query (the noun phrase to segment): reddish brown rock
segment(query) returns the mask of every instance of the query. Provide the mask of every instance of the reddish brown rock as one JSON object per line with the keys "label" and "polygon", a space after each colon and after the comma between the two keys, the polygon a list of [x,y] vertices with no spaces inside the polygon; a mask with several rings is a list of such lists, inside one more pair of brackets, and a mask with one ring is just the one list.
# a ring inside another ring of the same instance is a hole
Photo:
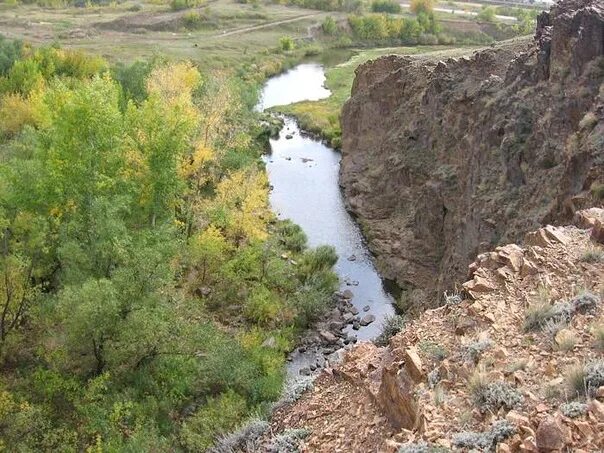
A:
{"label": "reddish brown rock", "polygon": [[[359,217],[368,233],[368,242],[383,275],[407,287],[424,289],[432,301],[465,277],[466,270],[476,254],[491,248],[492,244],[520,243],[525,234],[549,223],[557,225],[571,220],[575,211],[587,203],[598,203],[587,194],[593,181],[604,181],[604,163],[601,158],[603,129],[599,73],[593,71],[603,51],[604,3],[600,0],[563,0],[548,13],[541,14],[535,40],[517,41],[481,51],[466,58],[451,58],[436,64],[426,59],[390,55],[365,63],[357,69],[351,95],[342,112],[342,158],[340,180],[348,207]],[[552,227],[539,232],[531,243],[544,246],[566,240]],[[533,268],[522,265],[524,275],[532,275]],[[592,120],[587,123],[580,121],[587,116]]]}
{"label": "reddish brown rock", "polygon": [[571,440],[570,430],[554,417],[548,416],[540,423],[536,433],[536,444],[540,452],[550,452],[562,450]]}

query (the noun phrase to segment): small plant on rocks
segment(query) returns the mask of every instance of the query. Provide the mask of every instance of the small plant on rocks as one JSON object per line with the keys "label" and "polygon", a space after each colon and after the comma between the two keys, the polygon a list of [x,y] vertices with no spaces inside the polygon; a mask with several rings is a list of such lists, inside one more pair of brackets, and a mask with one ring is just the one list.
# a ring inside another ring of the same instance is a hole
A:
{"label": "small plant on rocks", "polygon": [[492,342],[489,338],[485,338],[480,340],[474,341],[463,346],[462,351],[462,358],[467,361],[476,362],[478,361],[483,352],[490,348],[492,346]]}
{"label": "small plant on rocks", "polygon": [[591,362],[583,366],[579,365],[570,369],[567,375],[567,383],[571,392],[577,395],[588,397],[592,396],[599,387],[604,385],[604,360],[600,359]]}
{"label": "small plant on rocks", "polygon": [[296,401],[307,391],[313,389],[315,376],[302,376],[287,381],[285,385],[280,400],[275,403],[274,408],[278,408],[286,404],[292,403]]}
{"label": "small plant on rocks", "polygon": [[592,329],[592,332],[594,336],[594,344],[597,349],[601,351],[604,351],[604,324],[597,324],[599,325],[595,325]]}
{"label": "small plant on rocks", "polygon": [[580,294],[567,302],[559,302],[553,305],[541,302],[531,305],[527,310],[525,316],[524,329],[527,331],[543,329],[549,324],[553,324],[568,323],[576,313],[584,313],[592,310],[598,306],[600,302],[600,297],[587,291]]}
{"label": "small plant on rocks", "polygon": [[231,453],[239,451],[257,451],[258,449],[257,441],[264,433],[268,428],[269,424],[267,421],[257,418],[253,418],[240,428],[238,430],[219,438],[214,447],[209,450],[210,453]]}
{"label": "small plant on rocks", "polygon": [[433,445],[428,443],[424,441],[413,443],[409,443],[404,445],[399,448],[398,453],[444,453],[448,451],[448,450],[442,447]]}
{"label": "small plant on rocks", "polygon": [[599,263],[604,263],[604,249],[594,247],[590,247],[584,251],[581,257],[581,261],[594,264]]}
{"label": "small plant on rocks", "polygon": [[491,410],[495,411],[502,407],[508,409],[512,409],[520,405],[523,400],[523,396],[514,386],[507,382],[503,381],[490,382],[485,372],[479,370],[470,378],[470,391],[476,404],[479,406],[480,410]]}
{"label": "small plant on rocks", "polygon": [[376,345],[381,346],[387,346],[390,339],[404,329],[406,322],[406,317],[399,315],[395,315],[391,316],[387,316],[384,320],[382,326],[382,332],[374,341]]}
{"label": "small plant on rocks", "polygon": [[288,429],[281,434],[276,436],[272,441],[268,449],[269,453],[297,453],[300,451],[299,446],[301,441],[307,437],[311,433],[306,429]]}
{"label": "small plant on rocks", "polygon": [[448,355],[448,351],[442,346],[435,343],[431,341],[421,340],[418,344],[419,349],[425,354],[432,358],[433,360],[437,361],[441,361],[445,359]]}
{"label": "small plant on rocks", "polygon": [[565,403],[560,406],[560,410],[566,417],[573,418],[577,418],[587,413],[588,404],[576,401]]}
{"label": "small plant on rocks", "polygon": [[488,451],[494,451],[497,444],[516,433],[516,429],[515,426],[506,420],[499,420],[494,423],[489,431],[481,432],[474,432],[470,431],[462,432],[453,435],[452,442],[455,447],[462,448],[466,448],[471,450]]}
{"label": "small plant on rocks", "polygon": [[427,378],[428,384],[430,388],[434,388],[440,381],[441,380],[440,373],[438,368],[434,368],[431,372],[428,373]]}

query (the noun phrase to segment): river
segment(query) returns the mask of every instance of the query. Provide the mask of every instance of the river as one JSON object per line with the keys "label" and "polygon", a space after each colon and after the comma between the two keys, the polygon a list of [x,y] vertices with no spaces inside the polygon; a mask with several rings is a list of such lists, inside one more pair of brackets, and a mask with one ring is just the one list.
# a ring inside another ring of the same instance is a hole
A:
{"label": "river", "polygon": [[[377,318],[374,322],[354,332],[360,341],[372,339],[381,332],[381,324],[385,317],[394,313],[392,296],[388,293],[373,263],[372,257],[365,244],[359,227],[346,209],[338,181],[341,154],[318,140],[301,131],[294,119],[286,117],[278,138],[270,140],[271,152],[264,157],[270,183],[273,187],[270,196],[271,207],[280,219],[290,219],[302,227],[308,238],[309,246],[330,245],[334,247],[339,257],[334,269],[340,278],[341,290],[350,289],[354,294],[352,301],[359,311],[360,315],[371,314]],[[284,105],[304,100],[318,100],[328,97],[331,93],[324,87],[325,77],[323,68],[320,64],[305,63],[268,80],[263,89],[258,109],[262,110],[279,105]]]}

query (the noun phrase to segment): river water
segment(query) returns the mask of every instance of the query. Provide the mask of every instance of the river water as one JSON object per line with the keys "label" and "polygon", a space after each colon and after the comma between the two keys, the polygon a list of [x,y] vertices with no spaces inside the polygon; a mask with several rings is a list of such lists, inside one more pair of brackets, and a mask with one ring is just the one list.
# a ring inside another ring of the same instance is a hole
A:
{"label": "river water", "polygon": [[[270,196],[271,207],[280,219],[290,219],[302,227],[306,234],[310,246],[329,245],[334,247],[339,257],[335,269],[341,280],[341,290],[350,289],[354,294],[352,302],[360,310],[360,316],[374,314],[376,321],[355,332],[359,340],[372,339],[380,333],[383,318],[394,313],[392,296],[388,293],[373,263],[372,257],[365,244],[358,225],[346,210],[338,181],[340,154],[316,139],[302,132],[292,118],[286,118],[278,139],[270,140],[271,153],[264,157],[270,183],[274,187]],[[261,99],[258,106],[259,110],[305,100],[319,100],[327,97],[331,94],[324,86],[325,78],[323,66],[309,63],[299,65],[292,69],[268,80],[263,89]]]}

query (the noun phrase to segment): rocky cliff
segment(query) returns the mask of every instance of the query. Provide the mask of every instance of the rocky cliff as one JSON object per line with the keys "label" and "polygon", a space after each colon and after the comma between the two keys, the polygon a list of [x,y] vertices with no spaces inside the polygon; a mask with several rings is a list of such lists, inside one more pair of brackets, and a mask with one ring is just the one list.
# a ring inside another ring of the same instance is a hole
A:
{"label": "rocky cliff", "polygon": [[519,241],[525,233],[547,223],[559,224],[568,221],[577,209],[601,204],[604,194],[604,5],[602,0],[564,0],[539,17],[535,37],[479,51],[470,56],[440,62],[391,55],[359,66],[350,99],[341,114],[343,137],[341,182],[350,211],[357,215],[383,275],[409,290],[414,303],[429,305],[456,280],[463,279],[473,256],[498,244]]}
{"label": "rocky cliff", "polygon": [[[509,453],[586,452],[604,451],[604,209],[594,208],[577,212],[574,225],[562,227],[546,226],[526,235],[523,246],[508,244],[478,256],[470,267],[470,279],[464,283],[466,298],[452,297],[441,307],[425,311],[392,337],[384,348],[367,342],[349,348],[341,364],[325,369],[306,393],[276,410],[263,438],[245,451],[360,452],[417,453],[460,451]],[[286,442],[294,448],[279,449]]]}

